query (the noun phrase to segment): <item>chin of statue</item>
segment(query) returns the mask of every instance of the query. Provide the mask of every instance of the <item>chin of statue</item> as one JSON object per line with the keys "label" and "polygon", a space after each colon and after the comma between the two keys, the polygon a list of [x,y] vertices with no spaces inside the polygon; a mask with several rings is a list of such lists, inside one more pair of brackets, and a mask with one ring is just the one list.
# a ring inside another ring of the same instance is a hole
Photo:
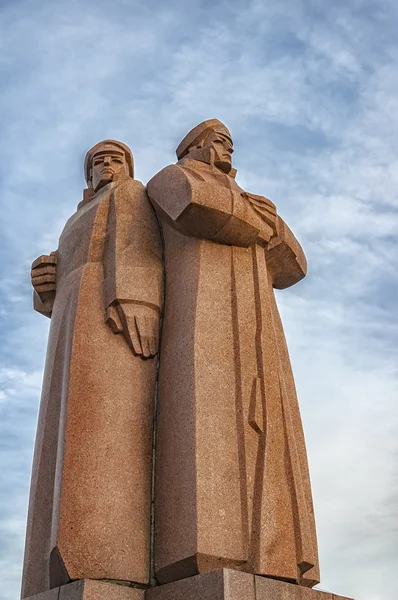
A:
{"label": "chin of statue", "polygon": [[227,174],[231,171],[232,167],[232,165],[230,162],[226,161],[220,161],[222,160],[218,161],[215,161],[214,164],[217,168]]}

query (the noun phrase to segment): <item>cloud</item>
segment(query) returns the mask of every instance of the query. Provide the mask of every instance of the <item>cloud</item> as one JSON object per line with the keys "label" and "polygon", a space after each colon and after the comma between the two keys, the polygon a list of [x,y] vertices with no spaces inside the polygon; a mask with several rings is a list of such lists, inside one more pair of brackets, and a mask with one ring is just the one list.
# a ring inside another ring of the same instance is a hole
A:
{"label": "cloud", "polygon": [[1,368],[0,373],[0,386],[2,390],[0,397],[0,529],[1,533],[0,554],[0,567],[2,586],[0,593],[0,598],[5,599],[19,597],[21,570],[22,566],[21,561],[23,549],[23,540],[26,524],[27,494],[28,494],[33,446],[33,437],[42,375],[40,370],[31,372],[19,369]]}

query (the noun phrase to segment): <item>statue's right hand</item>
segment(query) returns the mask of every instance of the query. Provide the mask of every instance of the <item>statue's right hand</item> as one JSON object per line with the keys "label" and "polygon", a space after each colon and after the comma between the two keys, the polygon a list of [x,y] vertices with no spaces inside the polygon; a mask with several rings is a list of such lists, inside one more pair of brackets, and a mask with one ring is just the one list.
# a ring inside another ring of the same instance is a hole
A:
{"label": "statue's right hand", "polygon": [[267,198],[262,196],[251,194],[252,193],[243,192],[241,195],[246,198],[247,198],[253,209],[260,215],[262,219],[272,230],[271,235],[277,235],[277,214],[275,204]]}
{"label": "statue's right hand", "polygon": [[122,333],[126,341],[135,354],[145,358],[154,357],[158,352],[159,338],[160,316],[159,312],[156,308],[133,302],[118,302],[108,307],[105,314],[105,321],[109,326],[114,334]]}
{"label": "statue's right hand", "polygon": [[57,257],[55,252],[53,252],[49,255],[42,255],[33,262],[31,272],[31,281],[35,291],[36,291],[43,303],[44,302],[55,295],[56,287],[56,269]]}

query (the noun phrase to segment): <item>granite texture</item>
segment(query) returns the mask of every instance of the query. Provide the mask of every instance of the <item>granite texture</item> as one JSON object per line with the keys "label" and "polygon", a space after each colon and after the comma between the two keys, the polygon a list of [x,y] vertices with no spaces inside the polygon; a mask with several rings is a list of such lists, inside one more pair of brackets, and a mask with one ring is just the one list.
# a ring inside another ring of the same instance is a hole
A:
{"label": "granite texture", "polygon": [[145,590],[119,585],[106,582],[85,579],[68,584],[30,597],[30,600],[145,600]]}
{"label": "granite texture", "polygon": [[76,212],[68,221],[61,235],[58,249],[50,255],[41,257],[31,265],[35,309],[51,318],[51,322],[33,466],[22,589],[22,598],[66,584],[71,580],[88,578],[132,581],[146,584],[149,580],[153,409],[156,379],[156,364],[163,282],[161,241],[156,217],[143,185],[133,179],[133,160],[130,150],[120,142],[104,141],[89,151],[85,166],[89,186]]}
{"label": "granite texture", "polygon": [[150,589],[146,591],[146,600],[194,600],[198,599],[203,600],[255,600],[254,576],[227,569],[218,569],[218,570],[199,575]]}
{"label": "granite texture", "polygon": [[59,600],[60,590],[59,588],[53,588],[53,589],[43,592],[36,594],[33,596],[29,596],[29,599],[36,600]]}
{"label": "granite texture", "polygon": [[255,576],[255,596],[256,600],[352,600],[352,599],[328,592],[312,589],[307,589],[301,586],[293,585],[289,583],[274,580],[263,577]]}
{"label": "granite texture", "polygon": [[97,581],[87,580],[75,582],[49,591],[30,598],[30,600],[351,600],[351,599],[326,592],[306,588],[293,584],[227,569],[220,569],[214,571],[145,590],[128,587]]}
{"label": "granite texture", "polygon": [[292,372],[283,330],[272,288],[286,288],[300,281],[306,274],[306,259],[299,243],[269,199],[245,192],[235,181],[236,172],[231,166],[232,142],[228,129],[216,119],[199,125],[183,139],[177,150],[179,162],[164,169],[148,182],[147,192],[161,222],[165,248],[165,301],[159,378],[155,494],[155,538],[154,557],[156,577],[161,584],[228,566],[252,573],[288,580],[310,588],[319,581],[318,555],[312,499],[304,438]]}
{"label": "granite texture", "polygon": [[[217,600],[337,600],[338,596],[310,589],[319,582],[317,542],[305,443],[291,365],[273,290],[296,285],[306,274],[306,259],[300,244],[269,199],[245,191],[236,183],[232,160],[232,137],[226,126],[214,119],[201,123],[186,135],[177,149],[178,163],[161,170],[145,187],[135,179],[132,153],[124,144],[107,139],[88,151],[84,167],[88,186],[77,209],[64,228],[57,250],[34,261],[31,272],[35,310],[51,319],[51,323],[33,467],[21,598],[40,600],[143,600],[144,591],[134,586],[157,581],[161,586],[146,590],[147,600]],[[161,319],[162,335],[156,416],[154,406]],[[152,488],[153,424],[156,420],[155,481]],[[155,515],[153,548],[151,542],[151,501]],[[103,580],[131,583],[128,587]]]}
{"label": "granite texture", "polygon": [[160,586],[146,591],[146,600],[351,600],[330,593],[312,589],[289,583],[227,569],[222,569],[214,571]]}
{"label": "granite texture", "polygon": [[59,600],[145,600],[145,590],[110,583],[86,579],[86,580],[75,582],[59,588]]}

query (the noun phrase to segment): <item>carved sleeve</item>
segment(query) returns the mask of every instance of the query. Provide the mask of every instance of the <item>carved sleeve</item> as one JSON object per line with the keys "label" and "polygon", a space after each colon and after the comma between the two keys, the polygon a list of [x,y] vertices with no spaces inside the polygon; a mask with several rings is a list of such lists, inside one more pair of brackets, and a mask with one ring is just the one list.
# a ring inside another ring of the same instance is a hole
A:
{"label": "carved sleeve", "polygon": [[47,299],[43,302],[40,298],[39,294],[34,290],[33,293],[33,306],[34,310],[50,318],[51,318],[55,296],[55,292],[52,297]]}
{"label": "carved sleeve", "polygon": [[[53,279],[55,272],[57,261],[57,250],[49,255],[42,255],[35,260],[32,265],[32,276],[36,274],[33,295],[33,306],[34,310],[50,318],[52,314],[56,291],[56,285]],[[47,272],[43,273],[46,268],[52,270],[52,275]],[[53,281],[49,281],[49,276]]]}
{"label": "carved sleeve", "polygon": [[277,227],[278,235],[271,240],[266,251],[266,258],[268,267],[271,274],[274,288],[279,289],[284,289],[293,285],[305,277],[307,270],[307,263],[305,255],[301,246],[290,229],[279,215],[277,218]]}
{"label": "carved sleeve", "polygon": [[148,195],[160,217],[183,234],[212,240],[219,243],[246,247],[258,240],[269,241],[273,231],[253,209],[244,194],[226,187],[206,182],[196,177],[191,173],[177,165],[172,165],[159,172],[148,184]]}
{"label": "carved sleeve", "polygon": [[159,229],[156,217],[143,185],[139,181],[129,180],[116,188],[111,194],[105,247],[104,264],[105,277],[103,282],[105,308],[116,302],[134,302],[151,306],[160,310],[162,299],[162,283],[163,279],[161,243]]}

